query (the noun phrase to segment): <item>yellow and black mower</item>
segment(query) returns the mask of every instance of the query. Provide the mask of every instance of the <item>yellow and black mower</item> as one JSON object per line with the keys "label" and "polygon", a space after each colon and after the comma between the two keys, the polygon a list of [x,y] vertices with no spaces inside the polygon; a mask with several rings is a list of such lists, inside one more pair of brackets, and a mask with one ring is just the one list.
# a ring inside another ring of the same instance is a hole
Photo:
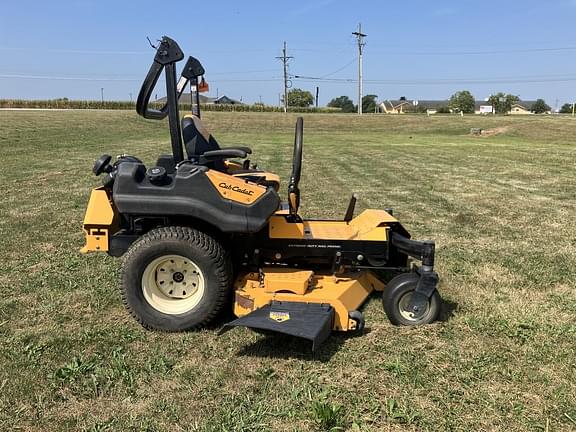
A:
{"label": "yellow and black mower", "polygon": [[[232,303],[237,319],[224,325],[224,330],[239,326],[284,333],[312,340],[314,349],[334,331],[362,331],[365,322],[360,308],[373,291],[381,291],[385,312],[393,324],[410,326],[430,323],[438,317],[442,300],[437,291],[438,276],[434,269],[435,244],[431,241],[414,241],[390,210],[367,210],[354,217],[356,195],[352,197],[342,220],[305,220],[299,214],[299,183],[302,164],[303,119],[297,118],[292,169],[288,184],[287,202],[282,202],[279,195],[279,176],[259,168],[246,159],[251,150],[247,147],[222,147],[201,123],[198,93],[205,85],[203,67],[197,59],[189,57],[178,81],[175,64],[185,57],[175,40],[164,36],[158,45],[153,63],[144,81],[137,100],[137,112],[146,119],[169,119],[172,154],[160,156],[153,167],[147,168],[137,157],[121,155],[113,163],[110,155],[104,155],[95,162],[93,173],[104,176],[103,185],[92,191],[84,221],[86,244],[81,252],[101,251],[115,257],[124,256],[121,287],[123,300],[130,313],[146,328],[173,331],[189,330],[207,325]],[[167,99],[162,109],[152,109],[148,103],[161,72],[165,72]],[[193,114],[180,119],[179,99],[189,86]],[[384,273],[396,275],[385,283]],[[411,262],[411,258],[421,262],[420,267]]]}

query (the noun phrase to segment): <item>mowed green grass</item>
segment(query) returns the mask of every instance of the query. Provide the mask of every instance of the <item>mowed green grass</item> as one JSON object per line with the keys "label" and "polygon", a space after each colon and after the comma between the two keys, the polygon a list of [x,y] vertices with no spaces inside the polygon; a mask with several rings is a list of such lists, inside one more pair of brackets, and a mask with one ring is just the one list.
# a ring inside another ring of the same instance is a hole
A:
{"label": "mowed green grass", "polygon": [[[305,115],[305,151],[302,182],[302,213],[309,218],[341,218],[351,192],[360,194],[359,209],[391,207],[415,238],[437,240],[437,269],[441,277],[440,291],[446,302],[441,322],[420,328],[396,328],[389,323],[376,296],[364,308],[368,330],[361,338],[335,334],[313,355],[307,342],[284,337],[267,338],[241,328],[217,337],[217,327],[178,335],[144,331],[123,309],[118,290],[120,261],[102,254],[83,256],[77,251],[83,244],[81,224],[90,189],[100,183],[91,173],[92,161],[102,153],[137,155],[150,165],[158,154],[170,150],[166,123],[140,120],[135,113],[118,111],[0,111],[0,240],[0,430],[316,431],[321,430],[383,431],[576,431],[576,199],[575,195],[576,121],[571,118],[533,117],[512,118],[321,115]],[[290,171],[295,115],[207,113],[205,120],[223,145],[250,145],[254,151],[252,159],[286,179]],[[471,126],[498,131],[490,137],[470,137]]]}

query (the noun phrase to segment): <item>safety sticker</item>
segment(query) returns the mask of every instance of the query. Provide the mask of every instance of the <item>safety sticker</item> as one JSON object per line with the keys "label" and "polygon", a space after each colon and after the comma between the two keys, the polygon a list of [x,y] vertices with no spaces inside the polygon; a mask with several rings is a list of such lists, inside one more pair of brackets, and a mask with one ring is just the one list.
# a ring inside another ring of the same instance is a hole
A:
{"label": "safety sticker", "polygon": [[288,312],[277,312],[271,311],[269,315],[269,318],[279,323],[287,321],[291,318]]}

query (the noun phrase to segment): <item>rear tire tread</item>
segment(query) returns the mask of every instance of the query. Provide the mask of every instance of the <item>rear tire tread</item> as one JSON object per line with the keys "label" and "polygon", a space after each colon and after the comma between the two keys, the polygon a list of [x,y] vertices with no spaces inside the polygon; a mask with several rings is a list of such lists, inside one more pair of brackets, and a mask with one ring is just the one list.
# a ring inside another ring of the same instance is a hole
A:
{"label": "rear tire tread", "polygon": [[175,332],[179,332],[199,329],[211,323],[225,307],[229,299],[229,289],[231,285],[231,265],[229,255],[221,245],[213,238],[205,233],[189,227],[181,226],[166,226],[149,231],[137,240],[130,248],[124,257],[124,263],[129,261],[143,249],[157,242],[174,240],[185,241],[205,251],[214,262],[216,270],[216,275],[218,282],[218,291],[215,306],[209,314],[200,322],[188,328],[169,330],[145,322],[129,303],[124,285],[127,276],[124,265],[122,271],[121,295],[123,304],[135,320],[145,328],[155,330]]}

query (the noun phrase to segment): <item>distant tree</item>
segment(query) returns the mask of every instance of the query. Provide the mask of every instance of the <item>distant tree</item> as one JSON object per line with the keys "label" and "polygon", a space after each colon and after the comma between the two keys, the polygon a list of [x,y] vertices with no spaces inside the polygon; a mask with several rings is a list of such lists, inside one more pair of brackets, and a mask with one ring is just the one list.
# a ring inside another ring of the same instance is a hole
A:
{"label": "distant tree", "polygon": [[370,113],[374,113],[375,112],[377,95],[369,94],[371,95],[366,95],[362,97],[362,112]]}
{"label": "distant tree", "polygon": [[406,104],[403,107],[403,112],[408,113],[426,113],[427,111],[427,107],[422,104],[418,102],[412,101],[412,103]]}
{"label": "distant tree", "polygon": [[314,98],[312,94],[308,91],[306,91],[301,89],[295,88],[288,91],[288,106],[303,107],[308,107],[314,102]]}
{"label": "distant tree", "polygon": [[438,107],[436,112],[440,114],[447,114],[451,113],[450,108],[447,106],[442,106]]}
{"label": "distant tree", "polygon": [[573,104],[571,103],[566,103],[561,107],[559,112],[565,114],[572,114],[573,110]]}
{"label": "distant tree", "polygon": [[511,111],[512,105],[520,100],[518,96],[513,95],[509,94],[505,94],[501,92],[495,94],[490,96],[488,100],[488,103],[493,106],[496,114],[507,114]]}
{"label": "distant tree", "polygon": [[356,111],[356,107],[351,99],[347,96],[341,96],[331,100],[328,104],[327,107],[339,108],[344,112],[354,112]]}
{"label": "distant tree", "polygon": [[466,90],[461,90],[452,95],[449,101],[449,106],[452,111],[461,112],[468,114],[474,113],[475,109],[475,100],[473,96],[470,92]]}
{"label": "distant tree", "polygon": [[532,112],[537,113],[535,114],[540,114],[548,112],[551,110],[550,106],[546,104],[546,102],[542,99],[537,99],[532,107]]}
{"label": "distant tree", "polygon": [[416,105],[412,105],[412,106],[409,110],[409,112],[416,113],[421,113],[419,114],[427,113],[428,108],[424,105],[422,104],[418,104]]}

